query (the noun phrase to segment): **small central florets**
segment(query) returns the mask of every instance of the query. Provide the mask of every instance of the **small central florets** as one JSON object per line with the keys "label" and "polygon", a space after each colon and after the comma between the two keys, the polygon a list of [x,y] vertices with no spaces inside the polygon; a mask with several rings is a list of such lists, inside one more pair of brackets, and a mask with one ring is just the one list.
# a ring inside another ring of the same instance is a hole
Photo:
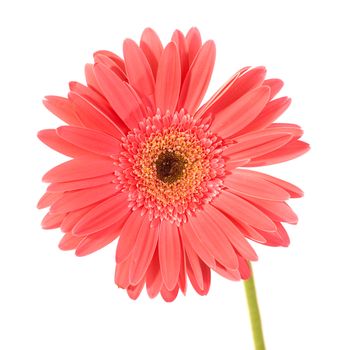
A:
{"label": "small central florets", "polygon": [[140,208],[149,215],[150,219],[159,218],[163,220],[169,220],[178,224],[187,220],[187,215],[201,208],[203,204],[209,202],[221,191],[222,185],[221,179],[224,175],[224,161],[221,156],[222,150],[222,140],[210,132],[208,123],[196,121],[190,116],[181,111],[180,113],[162,115],[158,114],[147,118],[139,123],[139,129],[132,130],[123,141],[124,151],[119,158],[120,170],[118,174],[119,180],[129,194],[130,205],[134,208]]}
{"label": "small central florets", "polygon": [[185,166],[187,162],[181,155],[171,151],[166,151],[160,154],[155,162],[157,175],[158,179],[166,183],[170,184],[177,181],[182,177],[184,170]]}

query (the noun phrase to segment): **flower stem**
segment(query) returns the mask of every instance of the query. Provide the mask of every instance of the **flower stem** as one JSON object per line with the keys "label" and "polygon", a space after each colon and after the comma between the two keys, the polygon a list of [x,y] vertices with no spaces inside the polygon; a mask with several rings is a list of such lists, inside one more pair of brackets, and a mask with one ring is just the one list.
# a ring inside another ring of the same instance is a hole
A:
{"label": "flower stem", "polygon": [[265,346],[260,315],[255,286],[254,278],[253,273],[252,267],[250,264],[251,272],[251,277],[247,280],[244,281],[244,284],[247,302],[250,316],[251,325],[253,336],[255,346],[255,350],[265,350]]}

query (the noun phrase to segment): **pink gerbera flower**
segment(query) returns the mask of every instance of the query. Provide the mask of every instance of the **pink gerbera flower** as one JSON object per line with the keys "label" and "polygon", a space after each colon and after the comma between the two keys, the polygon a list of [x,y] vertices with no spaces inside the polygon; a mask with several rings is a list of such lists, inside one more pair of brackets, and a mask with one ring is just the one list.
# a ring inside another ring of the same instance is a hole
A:
{"label": "pink gerbera flower", "polygon": [[95,64],[86,64],[85,69],[87,86],[74,82],[70,83],[68,98],[47,95],[44,105],[68,125],[40,131],[38,136],[46,145],[72,158],[47,172],[42,179],[50,184],[38,204],[39,208],[50,207],[50,211],[43,219],[42,225],[44,229],[60,228],[65,233],[59,245],[62,250],[75,249],[76,255],[81,256],[94,252],[118,238],[115,281],[118,286],[126,289],[131,298],[137,298],[145,284],[150,297],[155,297],[159,292],[166,301],[173,301],[180,290],[185,294],[187,275],[197,293],[204,295],[209,291],[211,270],[231,280],[247,279],[251,273],[247,262],[256,260],[257,256],[247,239],[271,246],[288,246],[289,239],[282,223],[296,224],[297,217],[285,201],[290,198],[302,196],[302,191],[290,183],[246,168],[279,163],[296,157],[307,151],[310,146],[299,139],[303,132],[297,124],[273,123],[288,107],[291,101],[286,97],[274,98],[283,85],[280,79],[265,79],[266,69],[261,67],[241,69],[204,104],[199,108],[211,78],[215,59],[215,45],[213,41],[202,43],[199,31],[193,27],[185,36],[179,31],[175,31],[170,43],[163,47],[155,32],[148,28],[142,34],[140,45],[129,39],[125,40],[123,48],[124,59],[109,51],[97,51],[94,56]]}

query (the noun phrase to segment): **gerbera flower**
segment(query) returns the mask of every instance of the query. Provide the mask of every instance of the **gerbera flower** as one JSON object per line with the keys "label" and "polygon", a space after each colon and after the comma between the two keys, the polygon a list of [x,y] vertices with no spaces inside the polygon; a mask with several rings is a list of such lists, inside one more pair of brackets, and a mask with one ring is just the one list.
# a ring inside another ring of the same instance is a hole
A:
{"label": "gerbera flower", "polygon": [[73,158],[48,171],[42,179],[50,184],[38,204],[38,208],[51,207],[41,223],[44,229],[60,228],[65,233],[59,245],[62,250],[75,249],[76,255],[81,256],[94,252],[118,238],[115,281],[118,286],[126,289],[131,298],[137,298],[145,285],[150,298],[160,293],[166,301],[173,301],[180,290],[185,294],[187,275],[195,290],[202,295],[208,294],[211,270],[231,280],[248,279],[250,272],[248,262],[258,259],[248,240],[271,246],[288,246],[289,239],[282,223],[296,224],[297,217],[285,201],[291,198],[302,196],[302,191],[290,183],[246,168],[278,163],[297,157],[308,150],[308,145],[299,139],[303,132],[298,125],[273,122],[291,105],[288,97],[274,98],[284,84],[278,79],[265,79],[266,71],[264,67],[245,67],[239,71],[200,107],[212,74],[215,58],[215,43],[210,40],[202,44],[200,32],[193,27],[185,37],[178,29],[164,49],[155,31],[148,28],[143,33],[139,45],[129,39],[125,40],[123,48],[124,59],[109,51],[97,51],[94,56],[95,63],[85,65],[87,86],[72,81],[68,98],[47,95],[44,105],[68,125],[40,131],[38,136],[46,145],[67,156]]}

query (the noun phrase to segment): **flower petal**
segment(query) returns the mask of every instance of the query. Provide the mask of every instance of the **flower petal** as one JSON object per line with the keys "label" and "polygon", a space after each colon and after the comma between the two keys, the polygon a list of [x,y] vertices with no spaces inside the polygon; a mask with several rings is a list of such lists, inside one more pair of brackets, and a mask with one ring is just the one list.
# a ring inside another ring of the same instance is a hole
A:
{"label": "flower petal", "polygon": [[95,129],[106,133],[118,139],[124,136],[125,125],[123,125],[121,120],[117,123],[111,120],[102,110],[97,107],[84,97],[71,91],[68,95],[70,99],[74,105],[76,109],[79,119],[84,126],[91,129]]}
{"label": "flower petal", "polygon": [[88,235],[106,228],[124,219],[130,210],[127,200],[128,195],[124,193],[120,193],[115,195],[96,206],[80,219],[74,227],[72,233],[76,235]]}
{"label": "flower petal", "polygon": [[49,212],[44,216],[44,217],[41,223],[42,228],[45,229],[51,229],[60,227],[61,224],[66,214],[64,213],[57,214]]}
{"label": "flower petal", "polygon": [[69,125],[73,125],[80,126],[81,124],[75,112],[74,107],[71,102],[67,99],[62,97],[56,96],[45,96],[45,100],[43,100],[43,103],[48,110]]}
{"label": "flower petal", "polygon": [[86,237],[81,241],[76,249],[75,254],[80,257],[85,256],[94,252],[104,247],[115,240],[119,235],[124,222],[120,221],[110,226],[92,234]]}
{"label": "flower petal", "polygon": [[215,60],[215,45],[213,41],[207,41],[201,48],[191,66],[187,74],[182,87],[178,104],[178,109],[184,108],[189,114],[194,114],[194,113],[201,102],[205,94],[213,71]]}
{"label": "flower petal", "polygon": [[193,287],[199,295],[207,295],[209,291],[211,280],[211,273],[209,268],[202,262],[200,262],[201,274],[202,274],[203,286],[199,285],[196,277],[195,276],[191,266],[188,260],[187,259],[188,264],[187,265],[187,273],[191,283]]}
{"label": "flower petal", "polygon": [[195,58],[202,45],[202,42],[200,33],[198,29],[194,27],[192,27],[188,32],[186,36],[186,41],[188,53],[188,61],[190,67]]}
{"label": "flower petal", "polygon": [[150,298],[152,298],[156,297],[159,293],[163,283],[162,276],[160,271],[159,260],[159,254],[157,246],[152,259],[152,260],[147,271],[146,280],[146,282],[147,292]]}
{"label": "flower petal", "polygon": [[148,229],[142,230],[139,233],[135,243],[135,248],[132,254],[130,269],[130,284],[136,284],[144,277],[153,257],[158,242],[159,230],[159,224],[148,225]]}
{"label": "flower petal", "polygon": [[79,244],[82,239],[85,239],[82,237],[77,237],[69,233],[66,233],[62,238],[59,243],[59,248],[64,251],[69,250],[75,249]]}
{"label": "flower petal", "polygon": [[147,28],[143,31],[140,42],[140,47],[144,53],[148,61],[153,73],[155,80],[157,76],[158,64],[163,51],[163,47],[161,42],[158,36],[154,30],[150,28]]}
{"label": "flower petal", "polygon": [[57,201],[62,197],[62,193],[57,193],[45,192],[44,194],[39,200],[37,204],[37,208],[40,209],[42,209],[50,206]]}
{"label": "flower petal", "polygon": [[297,216],[289,206],[284,202],[276,201],[272,201],[255,198],[246,198],[251,202],[259,207],[263,211],[267,213],[273,220],[278,221],[286,222],[292,224],[297,224],[298,220]]}
{"label": "flower petal", "polygon": [[88,206],[74,211],[69,212],[64,219],[61,225],[61,230],[66,233],[71,233],[72,230],[76,223],[97,204],[93,204]]}
{"label": "flower petal", "polygon": [[246,175],[238,172],[234,172],[234,173],[225,177],[224,181],[224,185],[228,187],[232,191],[238,194],[242,194],[249,197],[253,197],[263,199],[279,201],[283,201],[289,199],[290,197],[289,193],[280,187],[276,185],[265,180],[258,176],[250,175]]}
{"label": "flower petal", "polygon": [[83,155],[87,155],[89,152],[74,145],[64,140],[58,136],[55,129],[46,129],[38,132],[37,137],[45,144],[54,150],[59,152],[69,157],[78,157]]}
{"label": "flower petal", "polygon": [[[234,223],[226,216],[222,212],[222,211],[209,204],[206,207],[206,212],[211,218],[218,226],[230,241],[233,246],[238,253],[245,258],[253,261],[258,259],[257,255],[253,249],[244,237],[244,236]],[[237,259],[235,262],[234,270],[238,268],[238,260],[236,255],[235,258]]]}
{"label": "flower petal", "polygon": [[163,287],[161,289],[161,295],[164,301],[169,302],[171,302],[175,300],[178,294],[179,288],[179,287],[180,286],[176,285],[173,290],[168,290],[164,284]]}
{"label": "flower petal", "polygon": [[291,103],[291,99],[287,97],[282,97],[268,102],[259,115],[248,125],[244,129],[240,131],[240,135],[245,133],[250,132],[257,130],[260,130],[268,126],[281,115],[287,110]]}
{"label": "flower petal", "polygon": [[230,216],[237,219],[242,221],[254,227],[259,228],[267,232],[272,231],[277,231],[274,222],[266,215],[252,204],[236,195],[225,190],[224,190],[210,203],[215,207]]}
{"label": "flower petal", "polygon": [[235,257],[236,255],[228,239],[225,234],[221,231],[219,227],[204,210],[202,211],[198,211],[195,216],[189,216],[188,221],[194,231],[198,237],[208,249],[215,259],[222,263],[226,267],[230,269],[235,269]]}
{"label": "flower petal", "polygon": [[303,192],[301,189],[294,185],[290,183],[275,177],[259,172],[257,172],[252,170],[244,169],[238,169],[237,168],[236,173],[242,174],[243,176],[248,175],[246,176],[253,175],[259,177],[272,183],[282,188],[290,194],[291,198],[296,198],[301,197],[303,196]]}
{"label": "flower petal", "polygon": [[107,184],[101,186],[75,191],[69,192],[65,192],[61,198],[51,206],[51,211],[54,213],[61,213],[73,211],[82,208],[106,198],[118,192],[116,188],[115,184]]}
{"label": "flower petal", "polygon": [[116,176],[113,174],[108,174],[110,175],[101,176],[93,178],[64,182],[56,182],[49,185],[47,190],[51,192],[60,192],[71,191],[88,188],[94,187],[114,182],[116,180]]}
{"label": "flower petal", "polygon": [[282,147],[271,152],[255,158],[251,160],[251,162],[246,166],[252,166],[252,167],[269,165],[284,162],[298,157],[307,152],[310,148],[309,144],[299,140],[293,140]]}
{"label": "flower petal", "polygon": [[121,150],[121,142],[113,137],[109,135],[99,131],[91,129],[77,127],[67,126],[62,126],[57,129],[57,133],[60,137],[69,142],[81,148],[96,154],[104,156],[109,156],[116,159],[117,154],[119,154]]}
{"label": "flower petal", "polygon": [[210,114],[215,115],[219,112],[231,105],[240,98],[246,94],[250,91],[255,89],[261,85],[266,74],[266,70],[265,67],[257,67],[250,69],[250,67],[245,67],[238,71],[235,75],[230,78],[230,80],[223,85],[204,106],[204,108],[200,110],[197,117],[206,116]]}
{"label": "flower petal", "polygon": [[260,112],[262,111],[269,99],[270,90],[265,85],[249,92],[227,107],[214,115],[214,119],[212,123],[211,130],[224,138],[236,134],[255,119]]}
{"label": "flower petal", "polygon": [[134,249],[137,238],[141,230],[149,231],[150,222],[145,217],[141,216],[141,210],[135,210],[130,214],[125,223],[121,231],[117,249],[116,254],[116,262],[119,264],[128,259],[130,255]]}
{"label": "flower petal", "polygon": [[181,31],[177,30],[175,30],[172,36],[171,41],[175,43],[179,54],[181,65],[181,81],[182,83],[185,79],[189,69],[189,65],[188,58],[186,41],[184,35]]}
{"label": "flower petal", "polygon": [[[256,136],[234,144],[228,146],[227,150],[224,150],[223,155],[229,157],[230,161],[237,160],[242,160],[256,158],[262,156],[282,147],[288,143],[293,137],[292,135],[283,133],[275,134],[276,133],[267,134],[269,135]],[[245,166],[250,166],[251,161],[244,165]]]}
{"label": "flower petal", "polygon": [[165,220],[160,223],[159,232],[159,244],[158,242],[159,256],[160,268],[164,283],[168,290],[173,290],[178,282],[180,270],[181,258],[181,247],[179,233],[176,224],[172,223],[167,220]]}
{"label": "flower petal", "polygon": [[123,81],[128,81],[128,79],[124,70],[122,70],[118,64],[109,57],[103,54],[99,53],[95,53],[94,56],[95,63],[99,63],[104,65],[113,72]]}
{"label": "flower petal", "polygon": [[124,41],[123,50],[127,75],[130,84],[138,93],[146,96],[150,96],[154,94],[154,90],[155,84],[154,77],[151,68],[145,55],[138,45],[131,39],[127,39]]}
{"label": "flower petal", "polygon": [[93,66],[93,64],[85,64],[85,72],[86,82],[88,86],[96,91],[101,94],[102,93],[100,89],[94,73]]}
{"label": "flower petal", "polygon": [[46,173],[43,177],[43,182],[60,182],[71,181],[95,177],[105,175],[112,174],[115,170],[116,166],[111,159],[98,158],[94,158],[89,156],[81,156],[83,157],[76,158],[63,163],[53,168]]}
{"label": "flower petal", "polygon": [[132,129],[138,126],[137,122],[142,120],[144,116],[141,107],[128,87],[123,81],[105,66],[97,63],[94,67],[95,74],[101,88],[105,96],[114,110],[128,127]]}
{"label": "flower petal", "polygon": [[178,101],[181,83],[181,71],[180,60],[177,49],[174,43],[170,42],[167,46],[164,51],[160,59],[156,82],[155,93],[156,107],[160,109],[163,114],[164,114],[169,110],[171,114],[174,112]]}
{"label": "flower petal", "polygon": [[264,86],[268,86],[270,89],[270,99],[273,99],[276,95],[282,88],[284,84],[282,80],[278,79],[268,79],[263,82],[263,83]]}

